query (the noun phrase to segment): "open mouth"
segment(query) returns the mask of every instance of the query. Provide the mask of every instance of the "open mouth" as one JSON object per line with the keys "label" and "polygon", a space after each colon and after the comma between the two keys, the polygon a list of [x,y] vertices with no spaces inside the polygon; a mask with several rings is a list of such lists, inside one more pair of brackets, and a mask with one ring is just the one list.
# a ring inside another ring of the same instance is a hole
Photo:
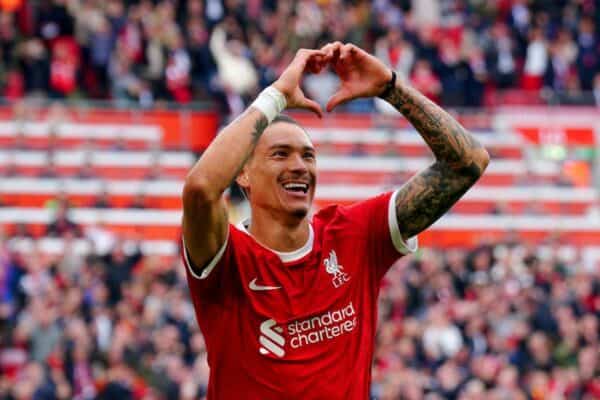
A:
{"label": "open mouth", "polygon": [[309,186],[307,183],[294,182],[290,182],[282,185],[284,189],[288,192],[295,193],[295,194],[302,193],[306,194],[308,192]]}

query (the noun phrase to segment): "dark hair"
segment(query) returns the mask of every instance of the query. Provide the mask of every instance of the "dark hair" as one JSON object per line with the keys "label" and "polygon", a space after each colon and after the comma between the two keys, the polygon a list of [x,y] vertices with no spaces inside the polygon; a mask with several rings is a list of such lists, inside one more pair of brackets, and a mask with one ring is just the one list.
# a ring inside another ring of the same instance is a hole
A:
{"label": "dark hair", "polygon": [[297,126],[303,130],[310,140],[310,136],[304,127],[296,120],[288,115],[284,114],[278,114],[273,120],[270,125],[277,123],[288,123]]}
{"label": "dark hair", "polygon": [[271,123],[272,124],[279,122],[283,122],[288,123],[302,127],[295,119],[285,114],[278,114],[273,120]]}

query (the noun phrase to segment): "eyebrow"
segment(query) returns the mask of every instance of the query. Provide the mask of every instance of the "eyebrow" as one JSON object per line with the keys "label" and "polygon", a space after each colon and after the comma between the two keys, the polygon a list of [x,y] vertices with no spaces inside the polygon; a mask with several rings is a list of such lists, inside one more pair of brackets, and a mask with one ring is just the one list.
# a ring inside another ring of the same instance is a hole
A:
{"label": "eyebrow", "polygon": [[[281,149],[292,150],[296,149],[292,146],[287,144],[274,144],[269,147],[268,150]],[[305,145],[300,149],[303,151],[310,151],[314,152],[316,151],[314,147]]]}

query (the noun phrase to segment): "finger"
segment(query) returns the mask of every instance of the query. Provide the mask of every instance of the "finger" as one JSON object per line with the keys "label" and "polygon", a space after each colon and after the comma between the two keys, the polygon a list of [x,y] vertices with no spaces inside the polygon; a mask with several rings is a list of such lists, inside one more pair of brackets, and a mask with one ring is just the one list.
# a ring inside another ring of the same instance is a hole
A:
{"label": "finger", "polygon": [[343,45],[343,43],[336,41],[337,42],[330,43],[324,46],[321,50],[325,51],[328,56],[332,58],[335,53],[339,52],[339,50]]}
{"label": "finger", "polygon": [[318,55],[311,57],[308,61],[305,69],[314,74],[316,74],[320,73],[323,68],[327,65],[328,61],[328,60],[325,56]]}
{"label": "finger", "polygon": [[341,47],[339,59],[343,61],[344,60],[345,60],[350,56],[355,54],[356,52],[356,48],[353,44],[349,43]]}
{"label": "finger", "polygon": [[337,58],[333,58],[330,62],[331,66],[333,70],[338,76],[340,79],[344,80],[346,76],[347,72],[347,63],[346,63],[338,57]]}
{"label": "finger", "polygon": [[329,100],[326,106],[326,111],[330,112],[336,107],[339,105],[351,100],[351,97],[349,92],[344,88],[340,88]]}
{"label": "finger", "polygon": [[314,60],[318,70],[317,73],[321,72],[322,69],[326,68],[331,60],[331,58],[327,56],[325,56],[317,55],[313,57]]}
{"label": "finger", "polygon": [[315,113],[319,118],[323,118],[323,113],[321,107],[318,103],[313,100],[304,97],[302,107],[303,108],[307,109]]}
{"label": "finger", "polygon": [[296,54],[295,59],[306,62],[306,61],[315,56],[326,56],[325,52],[319,49],[299,49]]}
{"label": "finger", "polygon": [[333,45],[333,43],[328,43],[323,46],[322,46],[320,50],[325,52],[327,53],[332,49]]}
{"label": "finger", "polygon": [[297,51],[294,59],[288,67],[284,73],[288,75],[291,79],[299,80],[307,68],[307,64],[311,57],[318,56],[324,57],[326,54],[318,50],[301,49]]}

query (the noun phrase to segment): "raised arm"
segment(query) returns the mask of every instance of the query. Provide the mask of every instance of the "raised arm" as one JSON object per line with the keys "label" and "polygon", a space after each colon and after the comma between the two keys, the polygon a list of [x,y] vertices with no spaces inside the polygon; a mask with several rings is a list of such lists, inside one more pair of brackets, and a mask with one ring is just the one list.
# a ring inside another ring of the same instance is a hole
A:
{"label": "raised arm", "polygon": [[382,62],[354,45],[336,42],[325,46],[323,50],[332,57],[332,65],[341,80],[340,88],[327,105],[328,112],[339,104],[358,97],[370,97],[381,96],[405,116],[422,136],[435,155],[436,161],[430,166],[413,177],[400,189],[396,199],[396,209],[400,231],[405,239],[415,235],[427,228],[445,213],[481,176],[489,163],[489,155],[480,143],[453,118],[447,113],[405,82],[396,81],[394,86],[387,87],[392,78],[392,73]]}
{"label": "raised arm", "polygon": [[429,167],[412,177],[401,189],[396,198],[396,206],[397,216],[402,234],[406,239],[424,230],[439,218],[481,177],[489,162],[489,155],[482,145],[451,116],[416,90],[403,82],[397,82],[394,88],[388,91],[383,98],[395,107],[408,119],[421,135],[435,155],[436,161]]}
{"label": "raised arm", "polygon": [[260,95],[258,99],[240,116],[223,129],[203,154],[187,175],[183,190],[183,235],[187,253],[192,262],[200,270],[196,271],[200,276],[201,271],[214,257],[225,242],[228,232],[228,216],[222,195],[239,173],[245,162],[251,155],[259,139],[275,113],[285,108],[307,108],[321,115],[321,110],[318,104],[304,97],[299,85],[304,71],[318,72],[326,63],[324,52],[317,50],[299,50],[292,62],[273,85]]}

